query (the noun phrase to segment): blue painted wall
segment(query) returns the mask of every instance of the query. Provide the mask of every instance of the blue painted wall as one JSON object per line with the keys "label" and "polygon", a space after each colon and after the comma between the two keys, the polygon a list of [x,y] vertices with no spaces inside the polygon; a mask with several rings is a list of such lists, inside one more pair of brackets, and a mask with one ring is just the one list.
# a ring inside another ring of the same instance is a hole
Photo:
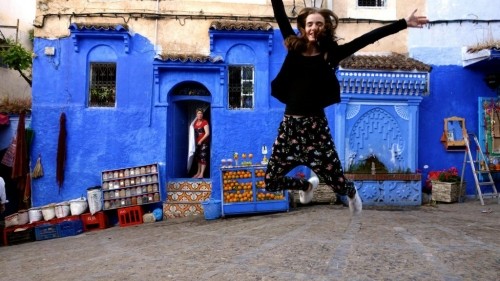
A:
{"label": "blue painted wall", "polygon": [[[464,158],[464,152],[452,152],[446,151],[440,141],[444,128],[444,118],[456,116],[465,118],[466,127],[468,132],[478,135],[479,130],[478,125],[478,96],[496,97],[496,93],[488,87],[483,80],[484,78],[483,70],[473,70],[457,66],[433,66],[430,82],[430,95],[424,98],[420,107],[419,149],[418,151],[419,167],[424,174],[433,170],[442,170],[454,166],[462,173]],[[468,183],[466,192],[470,195],[475,194],[475,189],[473,176],[469,164],[466,164],[465,179]],[[425,164],[429,166],[429,169],[424,169]]]}
{"label": "blue painted wall", "polygon": [[[41,178],[32,180],[32,205],[37,206],[64,201],[86,195],[87,188],[100,184],[100,174],[103,170],[134,166],[159,162],[164,168],[166,151],[166,111],[152,106],[152,87],[153,83],[152,68],[154,52],[150,43],[138,34],[131,38],[133,46],[129,54],[125,53],[123,41],[111,39],[91,39],[81,42],[78,53],[74,49],[74,41],[69,38],[51,40],[35,38],[35,58],[33,68],[33,92],[32,127],[35,132],[32,153],[32,160],[38,155],[42,156],[45,175]],[[117,61],[117,104],[115,108],[88,108],[86,105],[88,73],[88,60],[100,54],[99,50],[103,51],[108,61]],[[56,160],[61,113],[66,113],[66,126],[67,134],[65,180],[60,188],[56,182]],[[44,47],[56,47],[55,56],[44,56]]]}
{"label": "blue painted wall", "polygon": [[[33,107],[31,125],[35,132],[32,153],[32,160],[42,154],[45,177],[33,180],[32,205],[37,206],[64,201],[86,195],[86,188],[101,184],[100,175],[103,170],[127,167],[159,162],[161,166],[162,186],[171,178],[179,178],[186,163],[179,150],[187,141],[187,127],[194,116],[193,109],[199,105],[210,105],[208,113],[211,124],[212,140],[210,177],[213,183],[213,197],[220,198],[220,174],[218,167],[222,159],[230,158],[233,152],[253,153],[256,161],[262,158],[260,151],[262,145],[267,145],[270,152],[283,112],[283,105],[270,96],[270,82],[278,72],[285,55],[280,32],[276,30],[268,32],[253,32],[253,37],[247,37],[250,31],[238,32],[213,33],[212,56],[222,56],[223,62],[187,63],[155,60],[153,44],[139,34],[131,35],[128,41],[115,38],[89,38],[78,40],[78,51],[75,51],[75,40],[70,37],[53,40],[36,38],[34,50],[37,56],[33,68]],[[424,165],[428,165],[430,170],[439,170],[454,166],[461,170],[464,154],[460,152],[446,152],[440,141],[444,126],[443,119],[452,116],[465,117],[468,131],[478,133],[478,115],[477,100],[479,96],[497,96],[484,82],[484,70],[470,69],[455,65],[433,65],[430,81],[430,95],[424,98],[420,105],[418,166],[425,174]],[[115,108],[90,108],[86,106],[88,71],[88,62],[93,60],[117,61],[117,104]],[[255,108],[251,110],[227,110],[227,64],[255,64]],[[60,117],[63,112],[67,117],[67,155],[64,184],[60,187],[56,183],[56,160]],[[196,98],[181,100],[171,97],[172,90],[187,81],[197,83],[209,91],[210,96],[204,99]],[[327,116],[335,134],[333,106],[326,109]],[[55,57],[44,55],[44,47],[56,47]],[[467,194],[474,194],[474,188],[470,183],[467,188]],[[466,179],[469,183],[473,181],[469,172]]]}

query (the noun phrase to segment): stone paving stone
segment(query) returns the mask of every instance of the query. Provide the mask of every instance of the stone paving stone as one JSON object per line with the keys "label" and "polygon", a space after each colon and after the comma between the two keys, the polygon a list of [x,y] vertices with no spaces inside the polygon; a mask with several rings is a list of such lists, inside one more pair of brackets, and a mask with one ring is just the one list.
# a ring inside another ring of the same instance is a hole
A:
{"label": "stone paving stone", "polygon": [[215,280],[219,281],[232,280],[426,280],[499,280],[500,264],[500,206],[496,200],[488,199],[483,207],[478,200],[470,199],[463,203],[440,203],[434,206],[406,207],[400,208],[366,207],[360,217],[351,217],[347,208],[338,205],[320,204],[296,207],[285,213],[264,214],[230,217],[207,221],[201,216],[173,219],[152,223],[123,227],[116,226],[61,238],[0,247],[0,280]]}

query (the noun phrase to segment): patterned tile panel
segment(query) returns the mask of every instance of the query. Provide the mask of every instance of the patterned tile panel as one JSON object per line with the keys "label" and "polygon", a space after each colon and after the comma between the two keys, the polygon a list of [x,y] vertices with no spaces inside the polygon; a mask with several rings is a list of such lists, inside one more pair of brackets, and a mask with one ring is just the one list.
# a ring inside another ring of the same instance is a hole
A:
{"label": "patterned tile panel", "polygon": [[167,203],[169,202],[165,203],[163,207],[164,219],[170,219],[199,215],[204,215],[204,212],[202,207],[200,203]]}
{"label": "patterned tile panel", "polygon": [[163,206],[164,219],[170,219],[190,216],[199,215],[204,215],[204,212],[201,203],[211,197],[212,183],[211,181],[195,181],[187,181],[169,182],[167,185],[167,199]]}
{"label": "patterned tile panel", "polygon": [[209,181],[195,181],[191,182],[187,181],[182,181],[180,182],[170,182],[168,183],[167,192],[180,191],[208,191],[210,192],[212,188],[212,183]]}
{"label": "patterned tile panel", "polygon": [[167,201],[182,202],[199,202],[204,201],[210,198],[210,192],[188,192],[183,191],[179,192],[168,192],[167,195]]}

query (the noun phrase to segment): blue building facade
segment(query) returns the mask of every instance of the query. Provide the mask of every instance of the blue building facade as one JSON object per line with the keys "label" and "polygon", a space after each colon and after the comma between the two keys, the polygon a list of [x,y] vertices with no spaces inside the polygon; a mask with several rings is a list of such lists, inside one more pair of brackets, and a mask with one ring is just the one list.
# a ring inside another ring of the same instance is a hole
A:
{"label": "blue building facade", "polygon": [[[260,150],[262,145],[272,146],[283,111],[283,105],[270,96],[270,82],[278,72],[285,55],[281,34],[268,24],[252,30],[221,30],[214,28],[208,30],[210,38],[210,56],[158,56],[152,43],[140,34],[133,34],[124,26],[90,26],[71,24],[69,37],[56,39],[35,38],[35,54],[33,73],[33,104],[31,126],[35,133],[31,158],[41,155],[44,160],[45,176],[32,181],[32,206],[39,206],[87,195],[86,189],[101,184],[101,171],[159,162],[163,188],[172,180],[189,177],[187,166],[188,128],[197,107],[203,107],[211,128],[211,159],[209,167],[209,179],[212,185],[211,197],[220,198],[220,164],[223,159],[231,158],[234,152],[254,154],[257,162],[262,157]],[[463,153],[446,151],[440,141],[443,131],[443,119],[452,116],[465,117],[468,132],[478,132],[478,97],[496,97],[497,93],[484,83],[484,76],[498,68],[494,63],[475,68],[451,64],[441,65],[436,56],[445,52],[457,52],[450,49],[442,51],[429,47],[431,40],[427,38],[424,44],[413,44],[415,39],[410,31],[410,55],[432,66],[432,70],[427,78],[428,88],[425,94],[416,98],[418,106],[412,110],[411,130],[400,133],[412,150],[401,169],[426,174],[425,166],[434,171],[454,166],[461,169],[463,162]],[[116,102],[114,107],[89,107],[90,66],[93,62],[116,63]],[[254,87],[253,108],[232,109],[228,97],[228,68],[232,65],[252,65],[254,69]],[[59,186],[56,181],[58,139],[61,129],[60,118],[63,113],[66,117],[66,161],[63,184]],[[342,125],[338,120],[345,119],[345,111],[338,110],[339,104],[325,109],[334,135]],[[428,37],[437,29],[444,33],[445,25],[430,25]],[[345,165],[348,160],[343,143],[341,155]],[[467,185],[467,195],[474,195],[475,186]],[[465,181],[473,182],[472,175],[468,173]],[[349,98],[349,93],[344,93],[343,98]],[[343,141],[336,136],[336,142]]]}

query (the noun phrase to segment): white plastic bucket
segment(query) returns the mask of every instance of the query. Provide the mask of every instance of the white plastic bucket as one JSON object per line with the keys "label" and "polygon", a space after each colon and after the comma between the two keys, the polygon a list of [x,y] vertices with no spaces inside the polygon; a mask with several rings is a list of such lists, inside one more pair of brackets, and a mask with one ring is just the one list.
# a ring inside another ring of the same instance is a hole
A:
{"label": "white plastic bucket", "polygon": [[28,210],[29,222],[31,223],[36,222],[42,220],[42,212],[40,208],[31,208]]}
{"label": "white plastic bucket", "polygon": [[67,202],[63,202],[55,205],[55,214],[57,218],[62,218],[67,217],[70,213],[70,204]]}
{"label": "white plastic bucket", "polygon": [[102,191],[100,187],[101,186],[98,186],[87,189],[87,199],[90,213],[93,215],[98,212],[102,210],[103,204]]}
{"label": "white plastic bucket", "polygon": [[82,198],[73,199],[69,201],[70,205],[71,216],[72,215],[80,215],[84,213],[87,209],[88,205],[87,201],[85,197],[80,197]]}
{"label": "white plastic bucket", "polygon": [[9,227],[18,225],[18,213],[15,213],[5,217],[5,227]]}
{"label": "white plastic bucket", "polygon": [[42,214],[45,221],[51,220],[51,219],[55,218],[55,205],[53,204],[48,204],[48,205],[41,207]]}
{"label": "white plastic bucket", "polygon": [[28,210],[19,210],[18,213],[18,221],[19,225],[23,225],[29,223],[29,217]]}

